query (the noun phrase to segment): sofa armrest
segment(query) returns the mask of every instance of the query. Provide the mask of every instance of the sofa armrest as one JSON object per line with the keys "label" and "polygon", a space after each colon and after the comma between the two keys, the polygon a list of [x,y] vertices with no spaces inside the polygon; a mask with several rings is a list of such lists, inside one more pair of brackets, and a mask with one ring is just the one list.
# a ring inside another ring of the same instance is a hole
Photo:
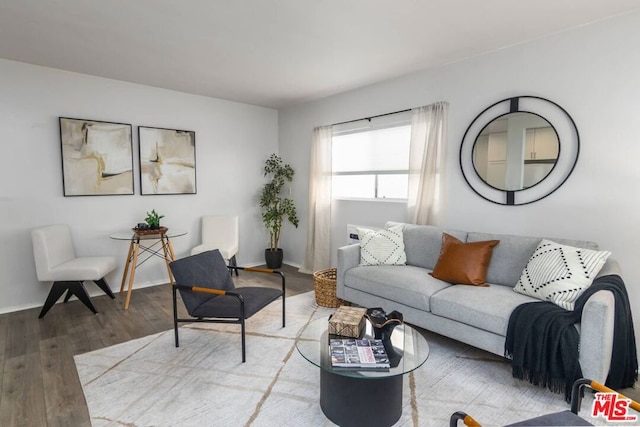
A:
{"label": "sofa armrest", "polygon": [[605,290],[594,293],[587,301],[583,309],[580,327],[580,346],[579,359],[582,370],[583,376],[604,384],[608,375],[612,357],[614,322],[615,303],[613,293]]}
{"label": "sofa armrest", "polygon": [[344,298],[344,276],[346,271],[359,265],[360,259],[360,244],[354,244],[339,248],[337,254],[337,266],[336,289],[336,294],[338,298]]}
{"label": "sofa armrest", "polygon": [[[590,297],[583,309],[580,327],[580,352],[579,356],[584,378],[597,378],[597,382],[605,383],[609,371],[612,355],[615,308],[615,299],[612,293],[608,291],[599,291]],[[617,260],[609,257],[605,264],[596,277],[611,275],[621,275],[621,269]]]}
{"label": "sofa armrest", "polygon": [[596,276],[596,278],[603,276],[612,275],[617,275],[622,277],[621,269],[618,261],[610,257],[609,257],[601,269]]}

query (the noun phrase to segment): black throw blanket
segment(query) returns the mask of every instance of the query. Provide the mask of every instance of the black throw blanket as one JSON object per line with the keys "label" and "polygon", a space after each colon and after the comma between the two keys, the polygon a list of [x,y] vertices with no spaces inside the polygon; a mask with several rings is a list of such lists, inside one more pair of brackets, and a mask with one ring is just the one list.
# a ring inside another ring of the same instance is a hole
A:
{"label": "black throw blanket", "polygon": [[624,283],[618,275],[608,275],[596,279],[578,298],[573,311],[568,311],[550,302],[535,302],[522,304],[515,309],[510,317],[505,344],[505,355],[512,360],[513,376],[520,379],[529,380],[532,384],[547,387],[554,392],[565,392],[565,397],[569,402],[572,383],[583,376],[578,358],[579,334],[573,325],[580,322],[583,308],[589,297],[599,290],[608,290],[613,293],[615,301],[614,328],[612,359],[606,386],[615,389],[633,386],[637,378],[638,364],[633,323],[629,300]]}

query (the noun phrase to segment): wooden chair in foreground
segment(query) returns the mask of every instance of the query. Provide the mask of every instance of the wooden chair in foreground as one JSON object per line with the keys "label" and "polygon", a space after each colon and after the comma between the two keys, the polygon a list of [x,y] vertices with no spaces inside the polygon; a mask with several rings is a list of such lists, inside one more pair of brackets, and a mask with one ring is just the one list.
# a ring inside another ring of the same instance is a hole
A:
{"label": "wooden chair in foreground", "polygon": [[[640,403],[636,402],[597,382],[582,378],[578,380],[573,384],[571,396],[571,410],[567,410],[541,416],[511,424],[505,427],[516,426],[590,426],[594,425],[577,415],[581,405],[584,387],[588,387],[595,391],[605,393],[615,393],[619,399],[625,399],[629,401],[628,407],[640,412]],[[450,427],[458,427],[458,421],[462,421],[464,426],[471,427],[481,427],[480,423],[464,412],[458,411],[451,415],[450,420]]]}
{"label": "wooden chair in foreground", "polygon": [[[285,277],[283,273],[277,270],[232,266],[227,266],[219,250],[213,250],[204,252],[174,261],[170,265],[175,281],[173,285],[173,311],[175,335],[175,347],[179,346],[178,322],[187,322],[233,323],[241,325],[242,349],[242,362],[246,362],[245,337],[245,321],[282,295],[282,327],[285,327]],[[236,288],[229,272],[235,270],[279,275],[281,279],[281,290],[270,287],[240,287]],[[177,295],[178,291],[190,317],[191,318],[178,318],[177,305]]]}

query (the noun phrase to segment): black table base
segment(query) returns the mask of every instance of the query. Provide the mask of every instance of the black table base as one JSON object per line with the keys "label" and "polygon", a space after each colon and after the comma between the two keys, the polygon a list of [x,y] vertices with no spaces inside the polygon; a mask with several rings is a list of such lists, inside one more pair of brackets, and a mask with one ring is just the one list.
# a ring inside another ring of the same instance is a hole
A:
{"label": "black table base", "polygon": [[379,427],[388,427],[397,422],[402,413],[402,399],[403,375],[399,375],[385,378],[365,378],[351,377],[337,374],[321,369],[320,384],[320,404],[324,414],[333,422],[342,427],[356,426]]}

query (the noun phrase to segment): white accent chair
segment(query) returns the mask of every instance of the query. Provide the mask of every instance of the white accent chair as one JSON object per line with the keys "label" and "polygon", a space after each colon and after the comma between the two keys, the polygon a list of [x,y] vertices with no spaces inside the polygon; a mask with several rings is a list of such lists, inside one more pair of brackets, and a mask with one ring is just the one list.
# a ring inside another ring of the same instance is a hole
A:
{"label": "white accent chair", "polygon": [[[202,230],[201,235],[202,243],[191,250],[191,255],[195,255],[210,250],[218,249],[229,266],[237,266],[236,255],[239,249],[239,221],[238,216],[202,216]],[[237,276],[239,270],[235,270]]]}
{"label": "white accent chair", "polygon": [[116,268],[116,261],[114,257],[76,257],[70,229],[67,225],[51,225],[35,229],[31,232],[36,270],[38,280],[42,282],[54,282],[38,318],[43,318],[64,292],[67,292],[64,301],[66,303],[73,294],[88,307],[93,313],[97,312],[84,286],[83,281],[93,281],[109,296],[113,299],[115,298],[104,277]]}

